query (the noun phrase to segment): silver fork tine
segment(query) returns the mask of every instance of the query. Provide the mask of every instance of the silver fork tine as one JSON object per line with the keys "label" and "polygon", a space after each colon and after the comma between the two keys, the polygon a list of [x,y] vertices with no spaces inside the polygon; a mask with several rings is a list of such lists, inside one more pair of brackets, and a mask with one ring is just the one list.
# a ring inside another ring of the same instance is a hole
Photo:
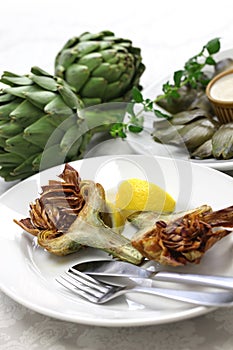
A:
{"label": "silver fork tine", "polygon": [[82,288],[80,283],[80,286],[74,286],[74,285],[67,277],[61,276],[56,278],[56,281],[64,287],[70,291],[71,291],[89,301],[96,303],[98,299],[99,298],[94,295],[88,294],[90,293],[86,291],[81,289]]}
{"label": "silver fork tine", "polygon": [[66,270],[66,274],[71,277],[76,281],[85,285],[92,288],[105,293],[107,291],[108,287],[103,285],[102,283],[89,276],[79,272],[74,269],[70,268],[67,272]]}
{"label": "silver fork tine", "polygon": [[106,285],[87,275],[72,268],[70,268],[67,272],[66,270],[66,275],[63,275],[56,279],[58,283],[59,283],[68,289],[85,298],[89,300],[90,301],[95,302],[105,294],[109,291],[108,290],[112,288],[111,286]]}

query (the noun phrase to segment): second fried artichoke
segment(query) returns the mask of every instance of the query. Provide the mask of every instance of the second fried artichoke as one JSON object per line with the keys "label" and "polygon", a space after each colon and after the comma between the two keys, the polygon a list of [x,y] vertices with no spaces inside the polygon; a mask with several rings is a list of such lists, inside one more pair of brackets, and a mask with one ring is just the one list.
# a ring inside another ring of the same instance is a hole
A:
{"label": "second fried artichoke", "polygon": [[205,252],[213,246],[217,242],[229,234],[232,231],[226,228],[233,228],[233,206],[221,210],[213,211],[210,206],[205,205],[177,216],[177,213],[173,220],[171,215],[169,219],[165,216],[160,218],[156,218],[150,215],[151,225],[144,227],[140,223],[140,218],[133,218],[138,226],[143,227],[137,233],[132,242],[133,246],[139,250],[143,256],[150,260],[154,260],[164,265],[178,266],[190,263],[198,264]]}

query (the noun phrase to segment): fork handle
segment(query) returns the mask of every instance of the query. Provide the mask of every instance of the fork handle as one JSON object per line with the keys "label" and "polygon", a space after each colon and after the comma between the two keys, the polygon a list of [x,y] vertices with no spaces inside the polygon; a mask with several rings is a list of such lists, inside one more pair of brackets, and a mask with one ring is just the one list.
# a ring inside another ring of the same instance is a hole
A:
{"label": "fork handle", "polygon": [[164,271],[159,271],[161,272],[157,272],[154,278],[159,281],[180,282],[190,284],[196,284],[209,287],[224,288],[224,289],[233,290],[233,278],[231,277],[222,276],[202,275],[196,274],[180,273]]}
{"label": "fork handle", "polygon": [[157,288],[149,288],[141,286],[136,286],[127,291],[129,292],[137,292],[160,296],[175,300],[177,300],[194,304],[211,307],[224,307],[228,306],[228,307],[233,305],[233,292],[228,291],[214,292],[204,292],[184,290],[165,289]]}

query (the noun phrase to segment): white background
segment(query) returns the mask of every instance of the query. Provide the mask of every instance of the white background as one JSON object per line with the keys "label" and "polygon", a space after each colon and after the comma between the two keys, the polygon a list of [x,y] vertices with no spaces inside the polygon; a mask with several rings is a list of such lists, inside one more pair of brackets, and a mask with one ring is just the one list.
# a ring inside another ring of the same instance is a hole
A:
{"label": "white background", "polygon": [[232,29],[233,15],[232,10],[233,6],[231,0],[212,1],[166,0],[161,1],[153,0],[130,1],[122,0],[115,1],[109,0],[91,0],[87,1],[73,0],[8,0],[1,3],[0,37],[1,41],[0,52],[0,71],[9,70],[22,74],[27,73],[32,65],[38,65],[52,73],[54,60],[56,54],[69,38],[76,36],[85,31],[96,32],[106,29],[114,31],[116,35],[131,39],[135,46],[141,47],[143,58],[147,68],[142,81],[146,84],[152,83],[170,73],[175,69],[179,69],[187,59],[197,53],[206,42],[215,37],[221,37],[222,48],[228,48],[232,47],[233,34]]}
{"label": "white background", "polygon": [[[175,70],[182,68],[184,62],[199,51],[206,42],[215,37],[221,37],[222,49],[233,48],[233,9],[232,0],[191,1],[187,0],[149,0],[133,1],[119,0],[115,1],[99,0],[1,0],[0,9],[0,75],[5,69],[20,74],[27,74],[32,66],[37,65],[53,74],[54,57],[68,39],[85,31],[96,32],[107,29],[119,36],[131,39],[135,46],[141,47],[143,60],[147,68],[142,79],[142,84],[146,88],[170,74]],[[117,328],[111,329],[78,325],[54,320],[30,311],[13,301],[0,292],[0,350],[7,350],[103,350],[107,349],[118,350],[173,350],[233,350],[233,309],[220,310],[199,318],[170,325],[123,329]],[[9,186],[0,181],[0,193]]]}

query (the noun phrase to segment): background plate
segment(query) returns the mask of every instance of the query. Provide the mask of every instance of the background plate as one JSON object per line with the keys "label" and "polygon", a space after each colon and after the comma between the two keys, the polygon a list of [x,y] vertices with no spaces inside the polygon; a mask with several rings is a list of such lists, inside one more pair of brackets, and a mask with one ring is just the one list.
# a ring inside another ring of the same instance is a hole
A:
{"label": "background plate", "polygon": [[[144,125],[144,130],[139,134],[128,133],[126,141],[127,141],[132,149],[139,154],[154,155],[180,159],[189,160],[195,163],[200,164],[219,170],[226,171],[233,170],[233,159],[225,160],[218,160],[213,158],[201,160],[196,160],[190,159],[189,153],[185,147],[181,147],[170,145],[164,145],[156,142],[152,139],[151,134],[153,127],[153,123],[156,117],[151,113],[146,113]],[[170,81],[172,77],[168,76],[161,81],[151,85],[143,91],[143,95],[145,98],[147,97],[152,99],[161,94],[162,90],[162,86],[166,81]],[[216,60],[219,60],[231,57],[233,59],[233,48],[216,54]],[[158,109],[162,109],[159,106]]]}

